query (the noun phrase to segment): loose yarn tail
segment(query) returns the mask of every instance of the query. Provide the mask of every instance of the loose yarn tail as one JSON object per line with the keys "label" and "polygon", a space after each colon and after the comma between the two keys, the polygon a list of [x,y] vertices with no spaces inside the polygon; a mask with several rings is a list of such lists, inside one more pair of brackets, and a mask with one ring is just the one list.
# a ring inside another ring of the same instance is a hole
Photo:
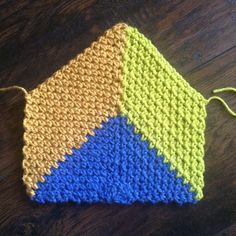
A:
{"label": "loose yarn tail", "polygon": [[27,90],[22,87],[18,86],[9,86],[11,87],[0,88],[0,92],[3,92],[13,90],[19,90],[23,92],[25,96],[25,98],[28,94],[28,92],[26,91]]}
{"label": "loose yarn tail", "polygon": [[[214,96],[210,97],[207,101],[207,103],[208,103],[213,100],[217,100],[221,102],[229,113],[230,114],[235,117],[236,117],[236,112],[234,112],[222,98],[218,96]],[[213,90],[213,92],[214,94],[222,92],[235,92],[236,94],[236,88],[228,87],[224,88],[222,88]]]}

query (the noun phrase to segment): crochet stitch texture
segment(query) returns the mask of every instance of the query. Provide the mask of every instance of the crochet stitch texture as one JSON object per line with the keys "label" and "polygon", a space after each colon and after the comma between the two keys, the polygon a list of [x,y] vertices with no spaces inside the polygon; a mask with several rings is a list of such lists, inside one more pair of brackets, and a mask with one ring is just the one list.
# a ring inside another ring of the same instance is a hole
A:
{"label": "crochet stitch texture", "polygon": [[141,141],[141,135],[135,134],[133,125],[127,125],[127,119],[119,115],[110,119],[108,123],[103,123],[103,129],[95,129],[95,136],[88,136],[88,142],[84,143],[80,149],[73,149],[73,155],[66,155],[66,161],[59,164],[59,169],[52,169],[52,174],[45,177],[45,183],[39,183],[39,187],[33,199],[43,203],[46,201],[51,202],[73,201],[78,203],[83,202],[112,202],[128,204],[138,201],[155,203],[161,201],[166,202],[175,201],[179,203],[191,202],[195,202],[194,198],[195,194],[189,191],[189,184],[183,185],[183,178],[176,178],[176,171],[169,171],[170,165],[163,162],[163,156],[156,158],[156,149],[150,149],[148,142]]}
{"label": "crochet stitch texture", "polygon": [[26,101],[24,125],[25,129],[24,137],[25,143],[23,150],[24,156],[23,166],[24,174],[23,179],[28,193],[36,202],[100,202],[129,204],[137,201],[142,202],[161,202],[194,203],[203,197],[202,191],[204,184],[204,137],[207,100],[187,83],[163,57],[147,38],[135,29],[124,24],[117,24],[108,31],[81,54],[64,66],[43,83],[27,94]]}

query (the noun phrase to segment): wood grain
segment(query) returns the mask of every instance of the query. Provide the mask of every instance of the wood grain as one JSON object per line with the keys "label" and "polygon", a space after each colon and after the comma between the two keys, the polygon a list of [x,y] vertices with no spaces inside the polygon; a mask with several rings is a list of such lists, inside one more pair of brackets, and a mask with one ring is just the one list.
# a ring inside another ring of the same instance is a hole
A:
{"label": "wood grain", "polygon": [[[137,27],[153,42],[175,68],[185,76],[186,80],[206,97],[211,96],[212,89],[219,87],[231,86],[236,87],[236,2],[232,0],[174,0],[143,1],[139,0],[121,1],[116,0],[110,1],[106,0],[100,1],[88,0],[78,1],[64,0],[56,1],[52,0],[32,1],[0,1],[0,87],[5,87],[13,84],[22,86],[29,90],[33,89],[69,60],[79,53],[108,28],[119,22],[124,22]],[[22,175],[23,119],[23,110],[25,102],[21,93],[12,91],[0,95],[0,235],[136,235],[160,235],[164,236],[179,235],[203,236],[216,235],[236,235],[236,119],[231,117],[219,103],[213,102],[208,107],[205,153],[206,172],[205,177],[204,200],[193,206],[178,206],[174,204],[166,205],[162,204],[152,205],[135,204],[131,206],[109,205],[100,204],[92,205],[85,204],[77,205],[72,203],[39,205],[30,201],[27,196],[21,179]],[[228,93],[221,96],[236,110],[236,94]]]}

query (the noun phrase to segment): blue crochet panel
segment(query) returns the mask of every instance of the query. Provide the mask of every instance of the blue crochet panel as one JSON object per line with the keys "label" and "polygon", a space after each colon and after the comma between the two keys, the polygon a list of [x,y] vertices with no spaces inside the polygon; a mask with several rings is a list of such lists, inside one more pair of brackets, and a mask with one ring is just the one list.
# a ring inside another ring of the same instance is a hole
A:
{"label": "blue crochet panel", "polygon": [[169,169],[169,164],[163,163],[163,157],[157,155],[157,150],[149,148],[149,142],[141,140],[141,136],[134,133],[134,125],[127,125],[127,118],[120,116],[114,118],[110,118],[108,122],[103,124],[103,128],[94,130],[96,135],[88,137],[88,141],[82,145],[80,149],[73,149],[73,155],[66,155],[66,162],[59,162],[59,168],[51,168],[51,176],[45,176],[45,183],[38,183],[38,188],[33,199],[38,202],[42,203],[47,202],[66,202],[71,201],[79,203],[83,202],[92,203],[100,202],[107,203],[111,203],[130,204],[134,202],[148,202],[152,203],[163,202],[177,202],[178,204],[189,203],[195,203],[195,193],[189,191],[190,187],[188,184],[183,184],[183,178],[176,178],[176,172]]}

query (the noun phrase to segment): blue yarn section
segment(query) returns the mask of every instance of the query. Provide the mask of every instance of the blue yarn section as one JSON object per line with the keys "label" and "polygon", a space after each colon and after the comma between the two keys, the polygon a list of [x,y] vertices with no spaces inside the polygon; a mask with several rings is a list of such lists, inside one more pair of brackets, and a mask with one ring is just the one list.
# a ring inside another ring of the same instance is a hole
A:
{"label": "blue yarn section", "polygon": [[88,137],[88,141],[82,145],[80,149],[73,149],[73,155],[66,155],[66,162],[59,162],[59,169],[51,168],[51,176],[45,176],[45,183],[38,183],[38,189],[32,200],[42,203],[47,202],[66,202],[71,201],[79,203],[83,202],[92,203],[100,202],[107,203],[111,203],[130,204],[134,202],[147,202],[151,203],[164,202],[177,202],[178,204],[189,203],[195,203],[195,193],[189,191],[191,186],[183,184],[183,178],[176,178],[176,171],[170,171],[170,165],[163,162],[163,157],[157,156],[155,149],[150,149],[148,141],[141,141],[141,136],[134,133],[134,125],[128,125],[125,117],[118,116],[109,119],[108,123],[104,123],[103,128],[94,130],[96,135]]}

